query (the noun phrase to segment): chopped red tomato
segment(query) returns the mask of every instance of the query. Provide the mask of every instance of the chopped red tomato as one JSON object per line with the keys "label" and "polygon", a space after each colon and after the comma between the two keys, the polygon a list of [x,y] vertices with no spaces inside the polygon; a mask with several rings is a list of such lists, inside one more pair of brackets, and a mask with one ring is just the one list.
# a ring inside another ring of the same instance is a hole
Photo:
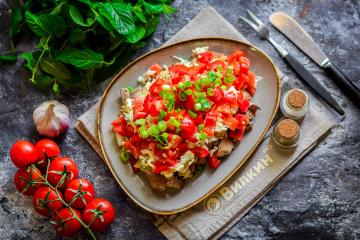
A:
{"label": "chopped red tomato", "polygon": [[211,168],[215,169],[218,168],[221,162],[214,154],[213,156],[211,156],[208,160],[208,164]]}
{"label": "chopped red tomato", "polygon": [[157,74],[163,69],[162,66],[161,66],[158,64],[153,64],[150,68],[150,70],[155,71]]}
{"label": "chopped red tomato", "polygon": [[228,134],[229,138],[239,141],[241,141],[243,137],[244,133],[245,132],[239,129],[235,129],[237,130],[232,131]]}
{"label": "chopped red tomato", "polygon": [[196,147],[193,149],[193,153],[198,157],[203,158],[208,156],[209,155],[209,151],[208,148],[202,147]]}
{"label": "chopped red tomato", "polygon": [[203,52],[199,54],[198,55],[198,60],[200,63],[204,63],[206,64],[210,63],[210,62],[215,55],[214,53],[210,51],[205,51],[207,52]]}

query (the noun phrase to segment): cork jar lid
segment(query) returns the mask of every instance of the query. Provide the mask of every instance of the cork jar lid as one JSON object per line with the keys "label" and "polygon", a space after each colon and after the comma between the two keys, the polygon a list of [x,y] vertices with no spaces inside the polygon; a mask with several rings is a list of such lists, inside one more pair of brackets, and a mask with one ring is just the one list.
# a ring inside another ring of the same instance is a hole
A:
{"label": "cork jar lid", "polygon": [[274,128],[273,135],[274,140],[280,144],[285,146],[289,146],[296,145],[298,142],[300,134],[300,128],[297,122],[291,119],[286,119],[286,118],[281,120],[276,124]]}
{"label": "cork jar lid", "polygon": [[307,101],[307,97],[303,91],[299,89],[294,89],[290,91],[287,97],[287,101],[289,105],[290,106],[294,108],[302,108],[306,105]]}

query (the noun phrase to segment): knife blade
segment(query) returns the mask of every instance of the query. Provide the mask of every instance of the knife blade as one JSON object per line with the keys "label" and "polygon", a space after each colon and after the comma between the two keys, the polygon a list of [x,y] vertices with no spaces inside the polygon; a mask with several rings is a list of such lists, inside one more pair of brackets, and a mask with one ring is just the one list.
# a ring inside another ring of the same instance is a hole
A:
{"label": "knife blade", "polygon": [[349,96],[358,107],[360,107],[360,89],[352,83],[352,81],[333,64],[331,63],[329,59],[314,41],[310,35],[291,17],[284,13],[280,12],[274,12],[270,17],[270,21],[274,27],[278,29],[281,32],[309,57],[318,65],[326,71],[338,85],[340,87],[343,89],[344,93]]}

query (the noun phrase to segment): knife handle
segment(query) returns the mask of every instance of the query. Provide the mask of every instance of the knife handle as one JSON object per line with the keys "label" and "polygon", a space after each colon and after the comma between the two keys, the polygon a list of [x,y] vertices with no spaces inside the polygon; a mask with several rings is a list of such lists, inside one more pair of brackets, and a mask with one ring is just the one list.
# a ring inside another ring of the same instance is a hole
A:
{"label": "knife handle", "polygon": [[299,76],[305,80],[305,82],[311,86],[313,90],[315,90],[319,96],[320,96],[332,107],[336,110],[339,114],[344,115],[344,111],[339,105],[337,102],[330,94],[319,82],[305,67],[292,56],[288,54],[284,56],[284,58],[292,68]]}
{"label": "knife handle", "polygon": [[352,99],[354,104],[359,107],[360,107],[360,89],[356,87],[346,75],[341,72],[335,65],[333,65],[329,62],[328,64],[324,66],[324,68],[329,75],[334,79],[339,87],[343,89],[343,90],[346,94],[348,96]]}

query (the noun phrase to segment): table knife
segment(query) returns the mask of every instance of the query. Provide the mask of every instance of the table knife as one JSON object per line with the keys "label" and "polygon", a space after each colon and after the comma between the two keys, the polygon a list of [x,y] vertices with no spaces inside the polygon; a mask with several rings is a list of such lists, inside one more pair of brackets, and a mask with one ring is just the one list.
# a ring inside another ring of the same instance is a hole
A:
{"label": "table knife", "polygon": [[347,95],[349,96],[358,107],[360,107],[360,89],[352,83],[353,82],[335,66],[318,46],[307,32],[292,18],[286,14],[281,12],[275,12],[270,16],[270,20],[273,26],[281,32],[309,57],[318,65],[327,72],[343,91]]}

